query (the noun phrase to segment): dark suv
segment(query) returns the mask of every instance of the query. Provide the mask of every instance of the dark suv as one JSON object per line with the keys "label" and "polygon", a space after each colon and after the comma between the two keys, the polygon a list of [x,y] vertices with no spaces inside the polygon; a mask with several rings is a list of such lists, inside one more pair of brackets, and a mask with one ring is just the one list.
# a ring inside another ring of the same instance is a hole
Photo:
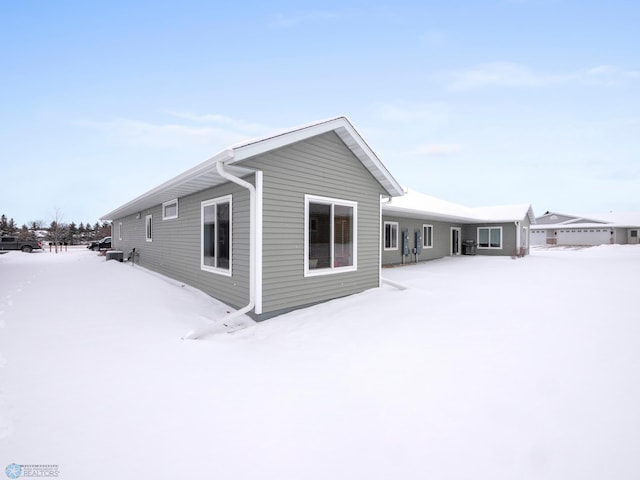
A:
{"label": "dark suv", "polygon": [[92,251],[106,249],[110,249],[111,247],[111,237],[109,236],[110,237],[105,237],[102,239],[98,241],[94,241],[89,245],[86,247]]}

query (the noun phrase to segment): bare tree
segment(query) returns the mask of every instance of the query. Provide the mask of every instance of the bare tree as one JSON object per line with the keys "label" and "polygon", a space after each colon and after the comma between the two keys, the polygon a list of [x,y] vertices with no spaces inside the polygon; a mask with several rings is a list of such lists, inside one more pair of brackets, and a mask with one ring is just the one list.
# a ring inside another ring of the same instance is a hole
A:
{"label": "bare tree", "polygon": [[62,223],[63,215],[60,209],[57,206],[55,209],[54,219],[51,223],[49,229],[49,238],[54,244],[55,252],[58,253],[58,247],[62,242],[66,234],[66,226]]}

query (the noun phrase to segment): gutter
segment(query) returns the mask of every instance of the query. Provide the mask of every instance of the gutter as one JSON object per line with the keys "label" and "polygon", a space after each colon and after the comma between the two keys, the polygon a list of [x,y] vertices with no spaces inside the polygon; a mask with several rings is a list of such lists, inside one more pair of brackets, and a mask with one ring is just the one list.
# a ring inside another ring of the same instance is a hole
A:
{"label": "gutter", "polygon": [[[249,303],[244,307],[223,318],[225,323],[233,320],[249,312],[256,307],[256,283],[257,276],[256,272],[257,242],[257,201],[256,186],[228,172],[224,168],[224,160],[219,160],[216,164],[217,173],[222,177],[248,190],[250,195],[249,202],[250,207],[249,228]],[[197,339],[207,335],[219,325],[215,322],[206,325],[198,329],[188,332],[182,339]],[[255,171],[256,185],[261,184],[262,178],[260,171]]]}

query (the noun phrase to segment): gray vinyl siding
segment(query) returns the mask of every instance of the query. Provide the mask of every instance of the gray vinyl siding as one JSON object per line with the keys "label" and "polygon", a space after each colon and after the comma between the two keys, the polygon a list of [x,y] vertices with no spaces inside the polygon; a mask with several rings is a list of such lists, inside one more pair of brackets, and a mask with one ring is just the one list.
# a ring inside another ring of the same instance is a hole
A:
{"label": "gray vinyl siding", "polygon": [[[249,223],[249,196],[247,190],[232,184],[227,184],[220,187],[205,190],[189,196],[178,199],[178,219],[162,220],[161,205],[140,212],[139,220],[135,215],[113,220],[116,232],[113,238],[113,247],[125,251],[125,256],[135,247],[139,254],[139,265],[195,287],[233,307],[241,307],[248,303],[249,249],[248,241]],[[201,270],[201,202],[224,196],[232,194],[232,277]],[[152,243],[145,240],[145,216],[153,214],[152,225]],[[122,242],[117,238],[117,224],[122,221]]]}
{"label": "gray vinyl siding", "polygon": [[478,228],[485,227],[502,227],[502,248],[498,249],[481,248],[477,248],[477,255],[496,256],[512,255],[519,250],[519,244],[517,247],[517,234],[515,222],[509,222],[507,223],[486,223],[467,225],[464,226],[462,232],[462,240],[472,239],[477,242],[478,238]]}
{"label": "gray vinyl siding", "polygon": [[[379,286],[380,224],[380,195],[384,192],[382,187],[343,143],[335,133],[330,132],[259,156],[244,162],[243,165],[263,170],[263,312],[266,313],[294,308],[356,293]],[[305,194],[357,202],[357,271],[310,277],[304,277]]]}
{"label": "gray vinyl siding", "polygon": [[[386,250],[382,249],[382,265],[395,265],[403,263],[401,247],[401,233],[403,228],[408,228],[410,237],[410,248],[414,248],[414,234],[415,230],[422,231],[423,225],[433,225],[433,248],[423,248],[422,253],[418,256],[417,261],[422,261],[431,260],[444,257],[450,255],[450,231],[451,227],[461,227],[463,225],[438,221],[434,221],[426,219],[422,220],[383,214],[383,222],[398,222],[398,246],[397,250]],[[416,256],[412,254],[405,257],[404,262],[409,263],[416,261]],[[384,236],[384,230],[380,233]]]}

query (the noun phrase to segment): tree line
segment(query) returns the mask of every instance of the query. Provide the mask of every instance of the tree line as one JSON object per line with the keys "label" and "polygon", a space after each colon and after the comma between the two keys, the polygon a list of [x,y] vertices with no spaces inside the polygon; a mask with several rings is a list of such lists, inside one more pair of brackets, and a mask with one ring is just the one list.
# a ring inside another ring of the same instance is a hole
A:
{"label": "tree line", "polygon": [[111,234],[111,226],[109,222],[95,222],[93,225],[89,222],[77,224],[75,222],[65,223],[59,218],[50,222],[47,226],[44,221],[39,220],[33,221],[18,227],[13,218],[7,218],[5,214],[0,215],[0,236],[15,236],[22,240],[56,242],[71,245],[88,243],[95,240],[99,240]]}

